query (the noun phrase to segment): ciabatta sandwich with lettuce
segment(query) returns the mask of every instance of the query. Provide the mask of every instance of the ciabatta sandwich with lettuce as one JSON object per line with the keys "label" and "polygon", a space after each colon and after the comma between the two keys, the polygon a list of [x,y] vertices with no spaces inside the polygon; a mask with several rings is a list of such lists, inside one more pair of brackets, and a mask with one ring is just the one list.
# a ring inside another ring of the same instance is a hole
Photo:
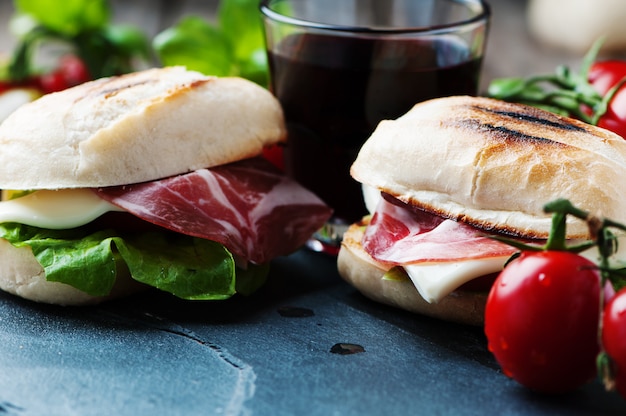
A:
{"label": "ciabatta sandwich with lettuce", "polygon": [[271,259],[296,251],[329,216],[331,210],[314,195],[286,177],[261,156],[263,149],[285,140],[286,135],[282,110],[276,99],[265,89],[245,79],[206,76],[180,67],[151,69],[121,76],[96,80],[58,93],[49,94],[19,108],[0,125],[0,186],[6,196],[0,204],[0,289],[34,301],[67,305],[96,303],[153,286],[185,299],[225,299],[236,293],[250,293],[264,283]]}

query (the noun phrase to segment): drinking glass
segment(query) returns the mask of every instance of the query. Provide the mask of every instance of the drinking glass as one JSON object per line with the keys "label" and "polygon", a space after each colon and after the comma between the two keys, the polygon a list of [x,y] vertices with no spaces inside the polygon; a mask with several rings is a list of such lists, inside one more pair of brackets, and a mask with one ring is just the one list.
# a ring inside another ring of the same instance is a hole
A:
{"label": "drinking glass", "polygon": [[359,184],[350,177],[349,170],[361,146],[381,120],[398,118],[418,102],[441,96],[462,95],[476,95],[488,30],[490,8],[482,0],[262,0],[260,8],[263,19],[271,79],[270,88],[283,106],[288,130],[288,140],[284,153],[285,169],[290,176],[315,193],[334,209],[333,219],[308,243],[314,250],[337,253],[343,233],[349,224],[367,214]]}

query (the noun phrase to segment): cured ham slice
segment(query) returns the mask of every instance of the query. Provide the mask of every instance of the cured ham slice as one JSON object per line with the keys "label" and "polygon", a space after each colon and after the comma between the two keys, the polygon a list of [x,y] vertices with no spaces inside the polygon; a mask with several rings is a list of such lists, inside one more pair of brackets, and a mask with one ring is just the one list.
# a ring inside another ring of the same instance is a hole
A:
{"label": "cured ham slice", "polygon": [[281,173],[263,158],[255,158],[208,169],[203,169],[178,176],[140,184],[102,188],[96,191],[100,197],[142,219],[173,231],[221,243],[234,254],[255,264],[263,264],[278,256],[289,254],[303,245],[313,232],[320,228],[331,214],[331,210],[316,196]]}
{"label": "cured ham slice", "polygon": [[363,237],[362,244],[365,250],[377,261],[399,265],[432,262],[448,262],[506,256],[514,254],[516,249],[508,245],[485,236],[486,233],[463,223],[443,218],[424,212],[411,209],[401,202],[396,200],[390,201],[386,198],[382,198]]}

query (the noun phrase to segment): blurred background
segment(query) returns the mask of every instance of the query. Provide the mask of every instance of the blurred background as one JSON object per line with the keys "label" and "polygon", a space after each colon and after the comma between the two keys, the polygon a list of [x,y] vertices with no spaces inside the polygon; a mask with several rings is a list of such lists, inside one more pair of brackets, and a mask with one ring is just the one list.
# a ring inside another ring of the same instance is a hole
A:
{"label": "blurred background", "polygon": [[[491,79],[499,77],[522,76],[539,73],[552,72],[557,65],[563,64],[577,68],[590,43],[602,32],[610,33],[603,55],[625,55],[626,45],[626,25],[622,24],[626,19],[626,0],[491,0],[492,21],[482,79],[483,89]],[[111,0],[114,22],[135,25],[142,29],[150,39],[160,32],[173,25],[183,17],[192,15],[214,22],[220,0]],[[13,0],[0,0],[0,53],[5,54],[15,46],[16,40],[9,30],[9,22],[14,12]]]}

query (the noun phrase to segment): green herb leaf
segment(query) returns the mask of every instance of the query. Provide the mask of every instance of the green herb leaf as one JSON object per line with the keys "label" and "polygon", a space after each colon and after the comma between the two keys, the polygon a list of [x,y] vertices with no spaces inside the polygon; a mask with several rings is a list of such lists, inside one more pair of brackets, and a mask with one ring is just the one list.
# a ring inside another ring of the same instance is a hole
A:
{"label": "green herb leaf", "polygon": [[111,11],[107,0],[65,0],[61,3],[54,0],[15,0],[15,7],[18,12],[30,15],[42,25],[56,32],[70,36],[74,36],[83,31],[97,29],[106,25],[110,19]]}
{"label": "green herb leaf", "polygon": [[199,17],[192,16],[185,18],[172,27],[158,34],[153,41],[153,47],[164,66],[183,65],[189,69],[198,71],[209,75],[224,76],[233,75],[235,71],[234,64],[234,51],[228,39],[218,30]]}
{"label": "green herb leaf", "polygon": [[166,66],[181,65],[208,75],[225,76],[238,76],[246,78],[266,87],[269,81],[268,67],[262,24],[258,9],[258,0],[221,0],[218,12],[218,22],[214,25],[198,17],[187,17],[171,27],[158,34],[153,41],[153,47],[162,64]]}
{"label": "green herb leaf", "polygon": [[[530,105],[561,115],[575,118],[591,124],[596,124],[601,116],[605,114],[607,106],[606,104],[612,96],[603,98],[588,81],[588,76],[590,68],[594,62],[604,39],[602,38],[594,43],[586,55],[579,71],[573,71],[565,65],[558,66],[552,74],[542,74],[525,79],[517,78],[504,78],[492,80],[487,90],[487,95],[493,98]],[[584,106],[594,111],[590,116],[583,108]]]}
{"label": "green herb leaf", "polygon": [[145,35],[141,30],[134,26],[128,25],[107,25],[103,30],[103,37],[122,55],[124,55],[129,58],[136,55],[148,59],[150,56],[150,43]]}
{"label": "green herb leaf", "polygon": [[67,0],[61,4],[52,0],[15,0],[16,13],[11,20],[11,31],[18,37],[19,42],[2,76],[8,81],[18,83],[38,76],[42,72],[51,70],[39,68],[33,59],[35,50],[46,42],[56,42],[67,45],[86,65],[92,78],[99,78],[133,71],[137,61],[150,59],[150,45],[147,38],[140,29],[128,26],[115,26],[110,24],[111,12],[108,0]]}
{"label": "green herb leaf", "polygon": [[526,86],[525,80],[521,78],[498,78],[500,79],[495,79],[489,84],[487,92],[489,96],[499,99],[505,99],[509,97],[514,97],[523,92]]}
{"label": "green herb leaf", "polygon": [[234,56],[239,66],[239,75],[264,85],[268,82],[267,67],[267,59],[262,21],[259,12],[257,0],[221,0],[218,12],[218,21],[222,32],[234,47]]}

